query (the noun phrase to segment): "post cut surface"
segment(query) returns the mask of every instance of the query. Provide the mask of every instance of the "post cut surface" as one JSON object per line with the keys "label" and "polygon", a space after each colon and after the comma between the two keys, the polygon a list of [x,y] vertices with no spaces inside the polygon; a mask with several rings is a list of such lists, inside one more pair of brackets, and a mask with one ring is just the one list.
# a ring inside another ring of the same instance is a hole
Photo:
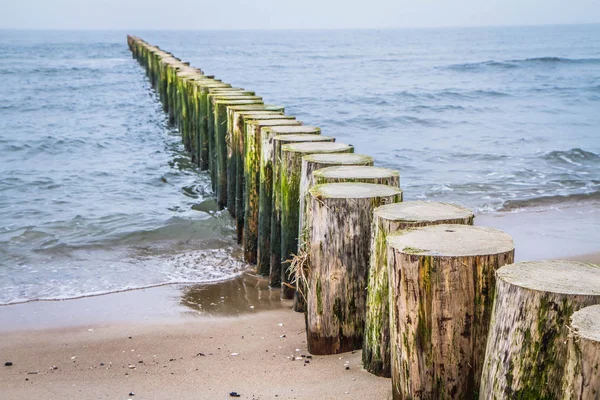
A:
{"label": "post cut surface", "polygon": [[572,295],[600,295],[600,267],[595,265],[580,262],[555,260],[522,262],[504,267],[497,272],[497,277],[511,284],[532,290]]}
{"label": "post cut surface", "polygon": [[390,235],[387,239],[389,246],[406,253],[417,255],[455,257],[486,255],[504,253],[514,249],[514,243],[510,235],[490,227],[444,224],[415,229],[399,235]]}
{"label": "post cut surface", "polygon": [[405,221],[413,223],[437,221],[441,220],[462,219],[473,218],[473,211],[458,205],[446,203],[423,201],[418,200],[391,204],[382,206],[376,209],[375,213],[386,220],[397,221]]}

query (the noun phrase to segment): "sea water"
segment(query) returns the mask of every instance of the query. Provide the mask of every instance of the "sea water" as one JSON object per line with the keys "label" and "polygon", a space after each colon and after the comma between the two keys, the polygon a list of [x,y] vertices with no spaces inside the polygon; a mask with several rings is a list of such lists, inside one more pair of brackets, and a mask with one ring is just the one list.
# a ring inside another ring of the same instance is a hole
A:
{"label": "sea water", "polygon": [[406,200],[422,199],[460,203],[480,213],[585,204],[600,208],[600,25],[447,29],[304,31],[194,31],[148,32],[0,31],[0,304],[40,299],[62,299],[176,282],[207,282],[231,278],[244,270],[229,214],[216,209],[208,174],[195,168],[182,147],[178,132],[170,125],[141,67],[132,59],[126,44],[126,32],[135,34],[231,84],[255,91],[268,103],[286,106],[286,113],[356,148],[356,153],[372,155],[378,165],[398,169]]}

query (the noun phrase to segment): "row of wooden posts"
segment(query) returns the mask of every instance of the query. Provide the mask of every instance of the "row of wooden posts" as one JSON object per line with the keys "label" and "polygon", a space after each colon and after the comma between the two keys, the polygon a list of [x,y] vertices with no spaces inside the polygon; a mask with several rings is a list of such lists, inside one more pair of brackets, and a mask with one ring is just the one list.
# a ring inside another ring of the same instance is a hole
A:
{"label": "row of wooden posts", "polygon": [[332,354],[363,348],[363,366],[373,374],[392,377],[394,399],[478,398],[483,399],[598,399],[600,395],[600,305],[600,267],[578,262],[558,261],[514,262],[514,243],[508,234],[491,228],[473,226],[474,213],[457,205],[421,201],[403,202],[398,171],[373,166],[373,157],[355,154],[353,146],[337,142],[334,137],[321,135],[321,130],[285,115],[283,106],[267,105],[253,92],[224,83],[168,53],[131,35],[127,41],[134,57],[143,65],[172,123],[178,127],[185,146],[200,169],[209,171],[219,207],[227,208],[236,221],[238,242],[243,245],[245,261],[268,279],[272,288],[281,288],[282,299],[294,299],[294,310],[305,312],[308,349],[312,354]]}

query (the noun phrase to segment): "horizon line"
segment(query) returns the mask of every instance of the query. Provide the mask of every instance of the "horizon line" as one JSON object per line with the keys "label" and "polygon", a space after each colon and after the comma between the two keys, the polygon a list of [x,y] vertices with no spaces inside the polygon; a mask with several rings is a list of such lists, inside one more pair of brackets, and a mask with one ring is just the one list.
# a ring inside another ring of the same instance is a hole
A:
{"label": "horizon line", "polygon": [[518,24],[501,24],[479,25],[448,25],[430,26],[366,27],[308,27],[286,28],[185,28],[141,28],[137,27],[125,28],[81,28],[33,27],[0,27],[0,30],[29,31],[87,31],[91,32],[96,31],[156,31],[183,32],[187,31],[208,32],[263,31],[332,31],[355,30],[399,30],[422,29],[465,29],[488,28],[498,28],[535,27],[568,26],[600,25],[600,22],[581,22]]}

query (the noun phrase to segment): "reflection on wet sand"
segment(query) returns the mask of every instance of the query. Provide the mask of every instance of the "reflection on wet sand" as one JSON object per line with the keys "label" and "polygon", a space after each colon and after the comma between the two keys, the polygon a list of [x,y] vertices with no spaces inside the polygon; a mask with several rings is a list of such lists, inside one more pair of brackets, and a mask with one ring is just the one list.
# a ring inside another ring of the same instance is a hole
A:
{"label": "reflection on wet sand", "polygon": [[291,307],[291,302],[280,300],[280,289],[270,289],[265,279],[248,273],[246,273],[235,279],[215,284],[186,286],[182,288],[182,294],[180,304],[190,308],[195,311],[207,315],[234,316],[259,311],[287,307]]}

